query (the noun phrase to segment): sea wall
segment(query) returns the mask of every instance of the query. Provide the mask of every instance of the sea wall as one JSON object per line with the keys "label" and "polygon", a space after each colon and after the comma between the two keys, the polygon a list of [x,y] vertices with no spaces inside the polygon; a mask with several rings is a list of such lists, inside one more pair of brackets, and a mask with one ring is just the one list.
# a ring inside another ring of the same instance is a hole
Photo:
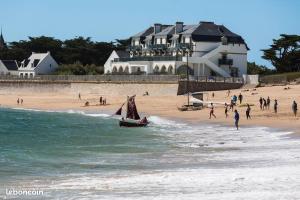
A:
{"label": "sea wall", "polygon": [[[236,83],[218,82],[201,82],[191,81],[190,83],[189,81],[188,91],[191,92],[195,92],[212,91],[225,90],[238,89],[242,87],[243,85],[243,83]],[[179,83],[177,95],[182,95],[186,93],[187,93],[187,82],[185,81],[180,81]]]}
{"label": "sea wall", "polygon": [[146,91],[152,96],[168,96],[177,94],[178,84],[176,83],[113,83],[71,83],[39,82],[29,82],[7,81],[0,81],[0,95],[11,94],[24,93],[36,93],[36,95],[43,93],[53,93],[76,94],[80,93],[83,94],[91,94],[115,96],[122,95],[143,95]]}

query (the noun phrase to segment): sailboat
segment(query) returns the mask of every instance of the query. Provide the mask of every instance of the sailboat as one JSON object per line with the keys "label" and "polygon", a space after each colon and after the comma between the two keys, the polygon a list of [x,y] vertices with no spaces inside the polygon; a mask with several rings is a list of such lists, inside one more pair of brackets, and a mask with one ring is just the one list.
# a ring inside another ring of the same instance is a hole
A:
{"label": "sailboat", "polygon": [[[122,118],[119,122],[120,127],[121,126],[128,127],[144,127],[148,125],[148,122],[145,116],[142,120],[141,120],[140,116],[139,116],[135,102],[135,94],[134,96],[128,97],[127,96],[126,109],[126,119]],[[119,108],[115,114],[116,115],[122,115],[122,109],[125,104],[124,102],[123,105]]]}

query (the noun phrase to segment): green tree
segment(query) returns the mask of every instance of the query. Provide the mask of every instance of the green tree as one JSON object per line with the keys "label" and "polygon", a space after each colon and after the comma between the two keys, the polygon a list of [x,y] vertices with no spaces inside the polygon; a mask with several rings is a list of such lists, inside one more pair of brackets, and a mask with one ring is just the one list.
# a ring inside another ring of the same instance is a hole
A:
{"label": "green tree", "polygon": [[300,67],[300,35],[293,35],[281,34],[279,39],[273,39],[273,44],[271,45],[269,49],[266,49],[262,50],[264,54],[262,57],[263,58],[270,61],[275,68],[276,68],[277,72],[289,72],[298,71]]}
{"label": "green tree", "polygon": [[250,74],[255,74],[266,75],[274,73],[274,70],[270,69],[265,66],[261,65],[258,65],[254,62],[248,62],[247,65],[247,73]]}

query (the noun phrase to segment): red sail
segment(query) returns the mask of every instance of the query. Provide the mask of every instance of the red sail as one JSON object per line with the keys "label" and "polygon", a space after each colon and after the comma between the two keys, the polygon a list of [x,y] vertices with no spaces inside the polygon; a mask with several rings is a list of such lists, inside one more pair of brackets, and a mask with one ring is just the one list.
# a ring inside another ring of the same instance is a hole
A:
{"label": "red sail", "polygon": [[116,111],[115,115],[121,115],[122,111],[122,106],[123,108],[124,104]]}
{"label": "red sail", "polygon": [[126,118],[137,120],[141,119],[140,118],[139,114],[138,114],[135,102],[135,96],[131,96],[133,97],[128,98],[127,109],[127,113]]}

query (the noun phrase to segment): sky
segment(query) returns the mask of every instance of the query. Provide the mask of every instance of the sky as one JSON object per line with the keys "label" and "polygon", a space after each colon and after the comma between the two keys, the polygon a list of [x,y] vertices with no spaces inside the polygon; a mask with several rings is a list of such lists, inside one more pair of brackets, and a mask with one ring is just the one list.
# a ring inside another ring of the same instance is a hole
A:
{"label": "sky", "polygon": [[149,1],[137,0],[0,0],[0,26],[2,27],[4,37],[7,42],[25,40],[30,36],[36,37],[44,35],[64,40],[73,38],[77,36],[91,37],[95,41],[113,41],[116,39],[125,39],[147,28],[155,23],[170,24],[175,24],[176,21],[181,21],[187,24],[197,24],[201,21],[212,21],[218,24],[223,24],[232,31],[240,35],[244,38],[250,49],[248,53],[248,60],[271,67],[271,64],[261,58],[262,54],[261,49],[268,48],[274,38],[278,38],[280,34],[296,34],[300,35],[300,0],[153,0]]}

